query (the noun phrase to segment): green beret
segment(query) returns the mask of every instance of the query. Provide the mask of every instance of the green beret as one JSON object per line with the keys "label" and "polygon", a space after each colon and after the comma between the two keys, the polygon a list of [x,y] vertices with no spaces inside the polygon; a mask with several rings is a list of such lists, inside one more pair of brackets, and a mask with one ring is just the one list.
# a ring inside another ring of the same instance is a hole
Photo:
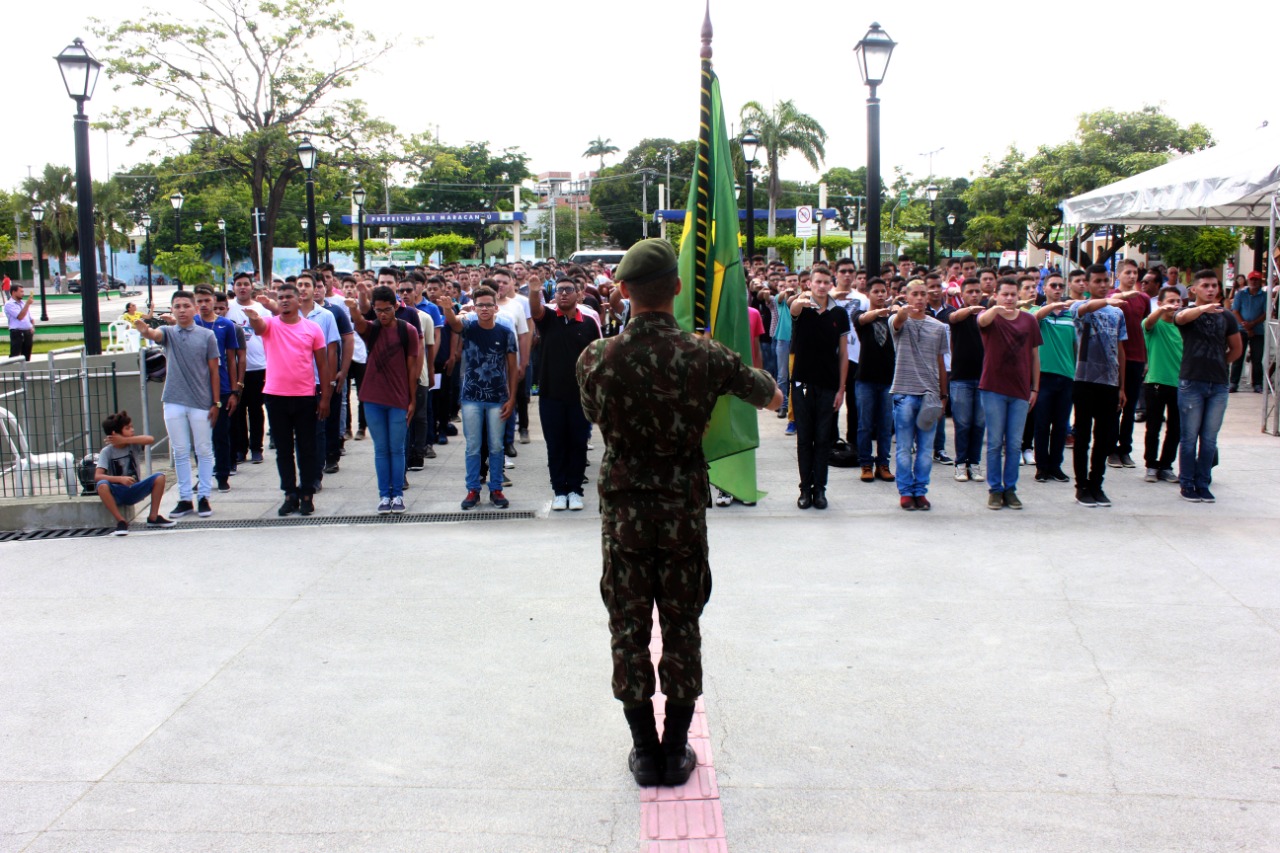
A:
{"label": "green beret", "polygon": [[638,284],[657,278],[674,274],[678,268],[678,259],[670,243],[664,239],[650,238],[636,243],[626,253],[614,272],[614,279],[621,281]]}

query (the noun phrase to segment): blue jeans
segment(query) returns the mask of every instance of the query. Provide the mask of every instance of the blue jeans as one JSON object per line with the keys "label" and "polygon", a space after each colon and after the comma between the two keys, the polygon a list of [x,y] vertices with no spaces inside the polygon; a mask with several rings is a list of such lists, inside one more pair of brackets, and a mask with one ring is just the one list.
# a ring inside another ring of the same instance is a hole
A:
{"label": "blue jeans", "polygon": [[987,484],[990,492],[1002,492],[1016,489],[1021,457],[1021,448],[1027,414],[1030,401],[984,390],[980,393],[981,405],[987,428]]}
{"label": "blue jeans", "polygon": [[955,464],[977,465],[981,462],[985,416],[978,394],[978,380],[954,380],[949,384],[951,405],[955,431]]}
{"label": "blue jeans", "polygon": [[784,412],[787,410],[791,383],[789,373],[790,339],[785,340],[778,340],[774,342],[777,370],[777,384],[783,395],[783,402],[780,410]]}
{"label": "blue jeans", "polygon": [[365,401],[364,405],[368,430],[374,445],[374,458],[380,498],[403,497],[406,462],[407,409],[393,407]]}
{"label": "blue jeans", "polygon": [[150,497],[156,479],[162,475],[157,472],[137,482],[131,486],[126,486],[109,482],[102,480],[96,481],[95,486],[107,485],[117,507],[122,508],[134,505]]}
{"label": "blue jeans", "polygon": [[773,377],[776,382],[777,376],[777,354],[773,340],[760,343],[762,368]]}
{"label": "blue jeans", "polygon": [[1212,469],[1217,453],[1217,438],[1224,417],[1228,399],[1228,384],[1180,380],[1178,387],[1178,408],[1180,417],[1179,480],[1181,488],[1207,489],[1212,480]]}
{"label": "blue jeans", "polygon": [[[858,416],[857,446],[860,465],[865,466],[874,464],[888,466],[894,424],[894,416],[889,384],[857,381],[855,387]],[[873,459],[872,450],[873,438],[876,442],[876,452]]]}
{"label": "blue jeans", "polygon": [[932,448],[936,425],[924,431],[917,426],[916,421],[922,405],[923,395],[910,395],[894,394],[892,398],[897,445],[896,452],[896,483],[901,496],[922,496],[927,493],[932,467]]}
{"label": "blue jeans", "polygon": [[478,491],[482,486],[480,478],[481,456],[480,442],[482,429],[487,429],[489,469],[489,492],[501,491],[503,487],[504,467],[504,424],[500,415],[503,404],[461,401],[461,413],[466,445],[465,466],[467,487],[469,491]]}

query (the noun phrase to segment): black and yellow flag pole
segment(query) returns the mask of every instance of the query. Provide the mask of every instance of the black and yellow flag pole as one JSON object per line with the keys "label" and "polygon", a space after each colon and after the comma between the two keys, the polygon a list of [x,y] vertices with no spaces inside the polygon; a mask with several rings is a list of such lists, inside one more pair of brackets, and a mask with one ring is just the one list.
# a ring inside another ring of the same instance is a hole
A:
{"label": "black and yellow flag pole", "polygon": [[697,194],[694,233],[694,332],[699,333],[710,332],[710,318],[708,308],[708,283],[711,277],[709,251],[710,188],[711,175],[710,160],[712,116],[712,45],[713,31],[709,11],[708,0],[701,33],[700,115],[696,165],[697,176],[696,187]]}

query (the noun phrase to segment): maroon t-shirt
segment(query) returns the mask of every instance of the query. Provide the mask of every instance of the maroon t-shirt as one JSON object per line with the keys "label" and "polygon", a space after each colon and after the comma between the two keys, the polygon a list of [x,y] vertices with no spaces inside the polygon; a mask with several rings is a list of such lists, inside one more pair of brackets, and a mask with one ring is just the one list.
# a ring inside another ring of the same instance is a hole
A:
{"label": "maroon t-shirt", "polygon": [[[359,396],[362,401],[407,410],[417,389],[410,385],[406,358],[417,358],[420,337],[411,326],[405,329],[406,334],[402,336],[397,327],[403,320],[385,327],[375,320],[360,337],[365,341],[368,351],[365,374],[360,387]],[[402,345],[402,337],[407,346],[407,351]]]}
{"label": "maroon t-shirt", "polygon": [[982,374],[979,383],[979,389],[1021,399],[1029,399],[1032,379],[1030,375],[1033,350],[1041,345],[1042,341],[1038,323],[1032,313],[1020,311],[1015,319],[1009,320],[998,315],[989,326],[979,327],[985,350]]}
{"label": "maroon t-shirt", "polygon": [[1145,337],[1142,323],[1150,313],[1150,297],[1136,290],[1129,293],[1140,293],[1140,296],[1125,296],[1124,292],[1117,290],[1110,295],[1123,297],[1123,304],[1120,309],[1124,315],[1128,337],[1125,343],[1125,361],[1145,363],[1148,358]]}

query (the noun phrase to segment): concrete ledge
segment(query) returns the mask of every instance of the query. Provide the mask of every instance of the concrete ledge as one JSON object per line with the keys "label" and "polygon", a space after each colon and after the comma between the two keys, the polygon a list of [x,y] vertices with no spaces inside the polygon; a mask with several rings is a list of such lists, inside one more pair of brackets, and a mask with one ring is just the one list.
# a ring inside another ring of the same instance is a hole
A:
{"label": "concrete ledge", "polygon": [[[26,531],[42,529],[114,527],[115,521],[97,495],[73,498],[43,496],[31,498],[0,500],[0,531]],[[137,507],[125,507],[121,510],[127,520],[132,521]]]}

